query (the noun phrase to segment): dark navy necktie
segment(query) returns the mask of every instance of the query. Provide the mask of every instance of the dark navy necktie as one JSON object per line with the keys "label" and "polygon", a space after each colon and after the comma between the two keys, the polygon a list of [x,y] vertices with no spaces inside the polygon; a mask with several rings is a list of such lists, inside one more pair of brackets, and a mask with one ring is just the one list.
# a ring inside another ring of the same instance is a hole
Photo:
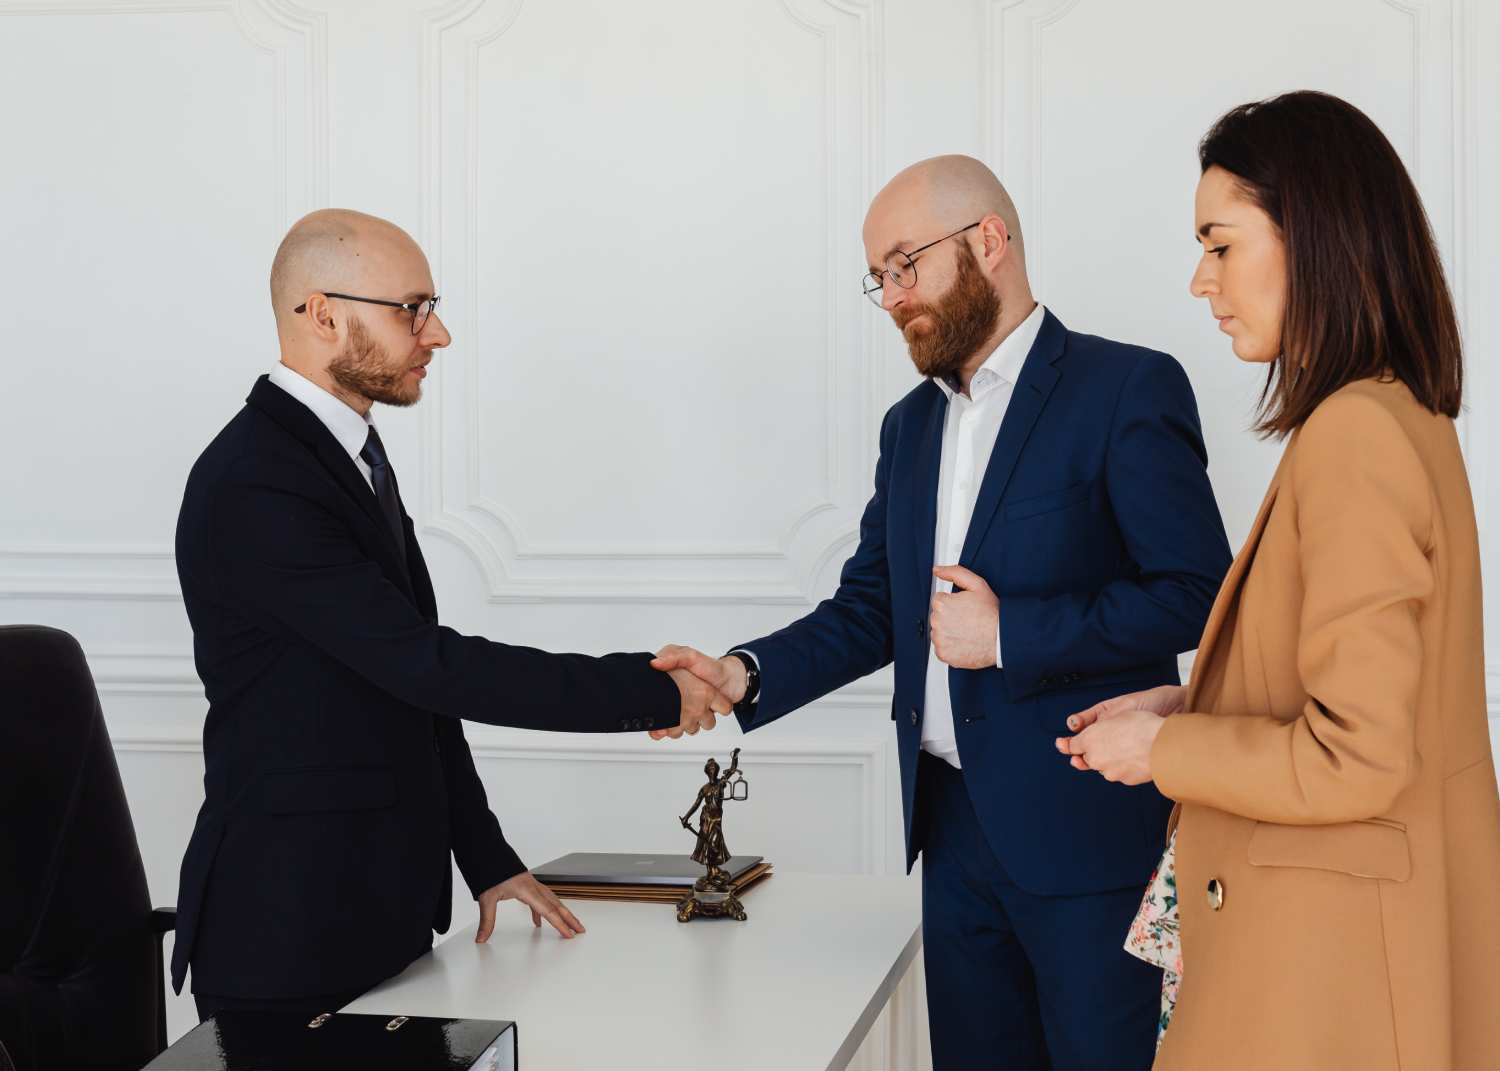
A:
{"label": "dark navy necktie", "polygon": [[371,481],[381,510],[393,534],[403,565],[406,561],[406,552],[403,517],[396,480],[380,438],[375,428],[371,426],[360,456],[371,468]]}

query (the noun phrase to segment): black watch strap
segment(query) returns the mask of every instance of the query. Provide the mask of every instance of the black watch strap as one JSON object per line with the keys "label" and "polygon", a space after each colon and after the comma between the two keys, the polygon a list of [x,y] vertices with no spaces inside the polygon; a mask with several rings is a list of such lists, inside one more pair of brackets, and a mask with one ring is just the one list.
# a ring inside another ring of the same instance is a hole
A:
{"label": "black watch strap", "polygon": [[733,711],[737,716],[749,713],[755,705],[760,689],[760,672],[754,658],[745,652],[736,650],[731,652],[725,657],[735,657],[745,666],[747,675],[746,691],[741,700],[734,705]]}

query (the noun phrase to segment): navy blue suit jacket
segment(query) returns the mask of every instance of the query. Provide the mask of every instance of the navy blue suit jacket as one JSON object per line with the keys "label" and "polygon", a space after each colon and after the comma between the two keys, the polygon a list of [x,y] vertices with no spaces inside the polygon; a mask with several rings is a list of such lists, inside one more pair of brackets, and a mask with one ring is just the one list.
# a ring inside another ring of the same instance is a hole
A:
{"label": "navy blue suit jacket", "polygon": [[[1168,355],[1069,331],[1049,311],[1018,378],[983,479],[959,563],[985,579],[999,598],[1002,668],[947,669],[958,747],[970,795],[991,846],[1018,886],[1039,894],[1078,894],[1143,884],[1160,854],[1170,804],[1150,785],[1129,788],[1073,769],[1053,746],[1069,715],[1122,692],[1179,681],[1176,656],[1196,646],[1231,556],[1211,487],[1194,395],[1183,369]],[[922,846],[912,832],[917,762],[924,703],[938,479],[947,397],[927,380],[890,409],[882,425],[874,492],[862,516],[859,547],[845,565],[837,592],[806,616],[772,635],[738,645],[755,653],[763,676],[758,703],[739,720],[746,731],[754,729],[895,660],[893,714],[898,736],[909,870]]]}
{"label": "navy blue suit jacket", "polygon": [[196,993],[253,998],[321,996],[372,985],[421,955],[450,923],[452,858],[474,896],[525,869],[488,807],[459,719],[536,729],[594,732],[637,730],[678,724],[681,698],[670,677],[649,667],[650,654],[559,655],[460,634],[438,623],[434,593],[410,519],[403,512],[405,560],[370,488],[349,456],[311,410],[262,376],[239,413],[205,450],[189,476],[177,530],[177,565],[209,708],[204,732],[205,800],[182,863],[172,977],[179,992],[190,961]]}

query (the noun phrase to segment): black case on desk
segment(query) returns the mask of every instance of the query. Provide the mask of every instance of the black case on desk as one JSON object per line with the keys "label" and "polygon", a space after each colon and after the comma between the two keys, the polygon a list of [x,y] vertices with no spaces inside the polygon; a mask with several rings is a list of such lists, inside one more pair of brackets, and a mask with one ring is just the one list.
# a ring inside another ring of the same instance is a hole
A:
{"label": "black case on desk", "polygon": [[[223,1013],[204,1021],[149,1064],[142,1071],[331,1071],[348,1068],[363,1071],[516,1071],[518,1058],[515,1023],[503,1021],[353,1014],[332,1014],[312,1020],[260,1013]],[[494,1050],[493,1062],[486,1057]]]}

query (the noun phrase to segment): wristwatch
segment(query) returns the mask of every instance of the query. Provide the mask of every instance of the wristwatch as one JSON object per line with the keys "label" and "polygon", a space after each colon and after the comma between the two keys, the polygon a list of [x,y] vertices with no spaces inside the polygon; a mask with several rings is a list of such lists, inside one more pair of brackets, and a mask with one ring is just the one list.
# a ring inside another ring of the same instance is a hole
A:
{"label": "wristwatch", "polygon": [[747,675],[746,688],[744,695],[741,700],[734,705],[733,712],[737,715],[748,714],[752,709],[757,699],[760,688],[760,672],[754,658],[744,651],[735,650],[728,653],[727,657],[733,657],[739,660],[745,667]]}

